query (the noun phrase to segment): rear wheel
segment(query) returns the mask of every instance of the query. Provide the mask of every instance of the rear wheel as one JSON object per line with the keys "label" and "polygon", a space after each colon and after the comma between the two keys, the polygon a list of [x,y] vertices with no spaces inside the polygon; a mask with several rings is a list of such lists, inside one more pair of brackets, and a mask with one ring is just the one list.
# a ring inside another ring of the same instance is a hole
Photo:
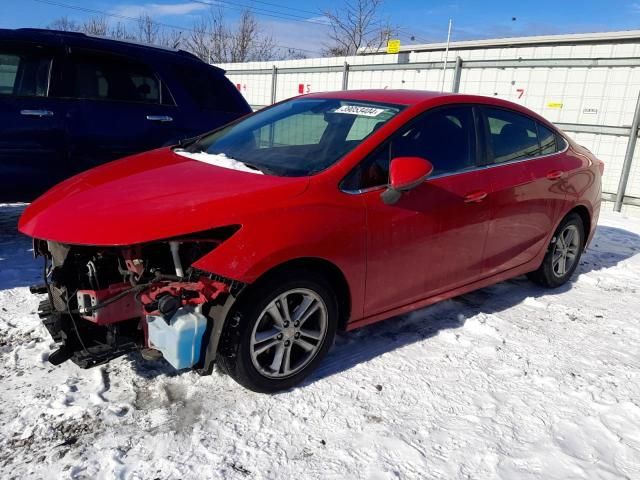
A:
{"label": "rear wheel", "polygon": [[529,279],[541,285],[551,288],[556,288],[566,283],[571,277],[578,266],[582,251],[584,247],[584,226],[582,220],[578,214],[571,213],[563,220],[554,234],[543,261],[540,267],[535,271],[528,274]]}
{"label": "rear wheel", "polygon": [[239,383],[253,391],[269,393],[287,389],[299,383],[312,372],[332,345],[336,330],[338,315],[336,298],[329,284],[323,277],[312,272],[297,271],[272,277],[256,286],[242,298],[231,316],[223,334],[225,349],[218,358],[221,367]]}

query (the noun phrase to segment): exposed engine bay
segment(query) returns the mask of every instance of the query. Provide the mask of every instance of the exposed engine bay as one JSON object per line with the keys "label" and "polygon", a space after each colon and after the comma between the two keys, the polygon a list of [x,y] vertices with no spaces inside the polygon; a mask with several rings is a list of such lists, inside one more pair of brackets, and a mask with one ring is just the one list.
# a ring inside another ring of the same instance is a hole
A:
{"label": "exposed engine bay", "polygon": [[34,239],[34,255],[44,257],[44,284],[31,287],[33,293],[46,293],[49,298],[40,303],[39,314],[53,339],[60,344],[59,349],[50,355],[49,361],[56,365],[70,359],[82,368],[89,368],[135,350],[142,350],[144,359],[163,356],[176,368],[194,367],[204,371],[211,369],[226,312],[244,285],[192,267],[193,263],[208,253],[236,231],[236,227],[226,227],[201,234],[133,246],[119,247],[78,246]]}

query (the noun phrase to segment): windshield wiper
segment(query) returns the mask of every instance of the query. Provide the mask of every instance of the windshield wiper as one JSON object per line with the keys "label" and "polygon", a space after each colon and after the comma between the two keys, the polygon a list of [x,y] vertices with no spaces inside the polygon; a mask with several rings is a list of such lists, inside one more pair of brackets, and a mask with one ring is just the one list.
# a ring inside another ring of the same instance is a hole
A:
{"label": "windshield wiper", "polygon": [[[185,148],[191,146],[192,146],[198,142],[202,137],[202,135],[198,135],[198,136],[182,139],[179,140],[176,146],[177,147],[181,148]],[[193,153],[197,153],[202,151],[204,150],[200,147],[199,149],[189,150]]]}

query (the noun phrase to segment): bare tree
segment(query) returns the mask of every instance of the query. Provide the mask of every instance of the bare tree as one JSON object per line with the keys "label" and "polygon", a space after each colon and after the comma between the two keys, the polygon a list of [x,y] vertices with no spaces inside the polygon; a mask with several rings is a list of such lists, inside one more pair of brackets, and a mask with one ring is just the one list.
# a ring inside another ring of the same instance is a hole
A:
{"label": "bare tree", "polygon": [[114,39],[119,40],[135,40],[135,35],[129,31],[125,24],[121,22],[116,22],[115,26],[111,27],[108,33],[108,36]]}
{"label": "bare tree", "polygon": [[222,62],[225,56],[229,35],[227,27],[225,25],[222,10],[211,9],[207,15],[202,17],[192,25],[190,36],[185,41],[186,48],[204,61],[209,62]]}
{"label": "bare tree", "polygon": [[324,53],[328,55],[337,56],[355,55],[360,48],[379,48],[384,45],[397,29],[390,24],[388,20],[381,18],[380,11],[384,0],[347,0],[339,9],[323,11],[323,15],[327,18],[330,28],[329,36],[331,40],[330,44],[326,46]]}
{"label": "bare tree", "polygon": [[156,22],[149,14],[145,12],[138,17],[137,26],[138,27],[136,39],[143,43],[153,44],[158,43],[160,36],[160,26]]}
{"label": "bare tree", "polygon": [[209,16],[210,28],[209,62],[225,62],[228,58],[230,33],[226,23],[222,9],[214,10],[212,9]]}
{"label": "bare tree", "polygon": [[270,59],[274,57],[276,46],[272,36],[263,35],[257,21],[252,13],[248,10],[244,10],[241,14],[240,20],[236,29],[231,31],[229,36],[230,40],[230,54],[229,61],[236,62],[257,61]]}
{"label": "bare tree", "polygon": [[308,57],[302,50],[296,49],[290,47],[283,50],[282,54],[280,59],[294,59],[298,60],[303,59],[309,58]]}
{"label": "bare tree", "polygon": [[91,35],[103,36],[107,36],[109,32],[109,23],[106,17],[92,17],[87,20],[82,24],[81,29],[82,32]]}
{"label": "bare tree", "polygon": [[48,28],[54,30],[74,32],[80,31],[81,27],[79,23],[72,19],[66,16],[64,16],[54,20],[46,26]]}
{"label": "bare tree", "polygon": [[168,29],[160,31],[159,41],[158,43],[163,46],[174,49],[180,49],[184,41],[183,32],[175,29]]}
{"label": "bare tree", "polygon": [[68,31],[76,31],[123,40],[136,40],[140,42],[165,46],[176,49],[185,48],[205,61],[218,63],[268,60],[278,58],[304,58],[294,53],[295,49],[288,49],[283,52],[279,49],[270,35],[264,34],[257,20],[249,10],[244,10],[235,24],[227,22],[222,9],[212,8],[208,15],[202,17],[193,24],[186,36],[178,29],[165,29],[147,13],[141,14],[132,30],[122,21],[111,26],[106,17],[91,17],[81,24],[64,16],[49,23],[49,28]]}
{"label": "bare tree", "polygon": [[255,61],[271,59],[275,57],[277,48],[271,36],[263,34],[257,21],[251,12],[247,10],[243,11],[237,24],[232,26],[228,24],[221,9],[212,9],[207,16],[203,17],[192,26],[190,34],[185,42],[185,47],[204,61],[217,63]]}
{"label": "bare tree", "polygon": [[124,23],[118,22],[113,28],[110,24],[106,16],[96,17],[91,17],[81,23],[71,19],[68,17],[64,16],[52,21],[46,28],[57,30],[86,33],[91,35],[106,36],[117,39],[134,39],[133,35],[129,33]]}
{"label": "bare tree", "polygon": [[137,24],[137,34],[133,37],[138,41],[143,43],[160,45],[176,49],[180,47],[183,42],[183,36],[182,32],[176,29],[172,28],[165,29],[157,22],[149,14],[145,12],[138,17]]}
{"label": "bare tree", "polygon": [[186,48],[198,57],[204,61],[209,62],[211,61],[211,46],[210,23],[209,19],[206,17],[202,17],[193,24],[189,35],[185,40]]}

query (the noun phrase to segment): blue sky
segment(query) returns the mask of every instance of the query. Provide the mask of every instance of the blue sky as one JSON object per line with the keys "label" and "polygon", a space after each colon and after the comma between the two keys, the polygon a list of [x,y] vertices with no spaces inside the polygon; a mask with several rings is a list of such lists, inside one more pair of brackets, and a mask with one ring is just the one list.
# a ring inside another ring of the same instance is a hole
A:
{"label": "blue sky", "polygon": [[[401,29],[400,39],[405,43],[422,43],[445,40],[448,18],[454,21],[453,40],[460,40],[557,33],[572,33],[640,29],[640,1],[616,0],[538,0],[533,2],[508,0],[487,1],[471,0],[436,1],[424,0],[387,0],[382,13]],[[44,27],[54,19],[65,15],[79,21],[96,14],[64,6],[77,7],[102,11],[115,16],[136,17],[145,10],[160,22],[186,28],[209,8],[205,3],[217,3],[213,0],[201,2],[186,0],[154,0],[149,2],[96,0],[0,0],[0,28]],[[310,57],[321,50],[326,37],[326,28],[318,20],[323,10],[341,6],[342,2],[334,0],[307,2],[296,0],[226,0],[218,2],[232,22],[242,5],[252,8],[264,30],[272,35],[280,45],[305,49]],[[123,18],[110,17],[115,22]],[[410,42],[412,35],[416,40]]]}

